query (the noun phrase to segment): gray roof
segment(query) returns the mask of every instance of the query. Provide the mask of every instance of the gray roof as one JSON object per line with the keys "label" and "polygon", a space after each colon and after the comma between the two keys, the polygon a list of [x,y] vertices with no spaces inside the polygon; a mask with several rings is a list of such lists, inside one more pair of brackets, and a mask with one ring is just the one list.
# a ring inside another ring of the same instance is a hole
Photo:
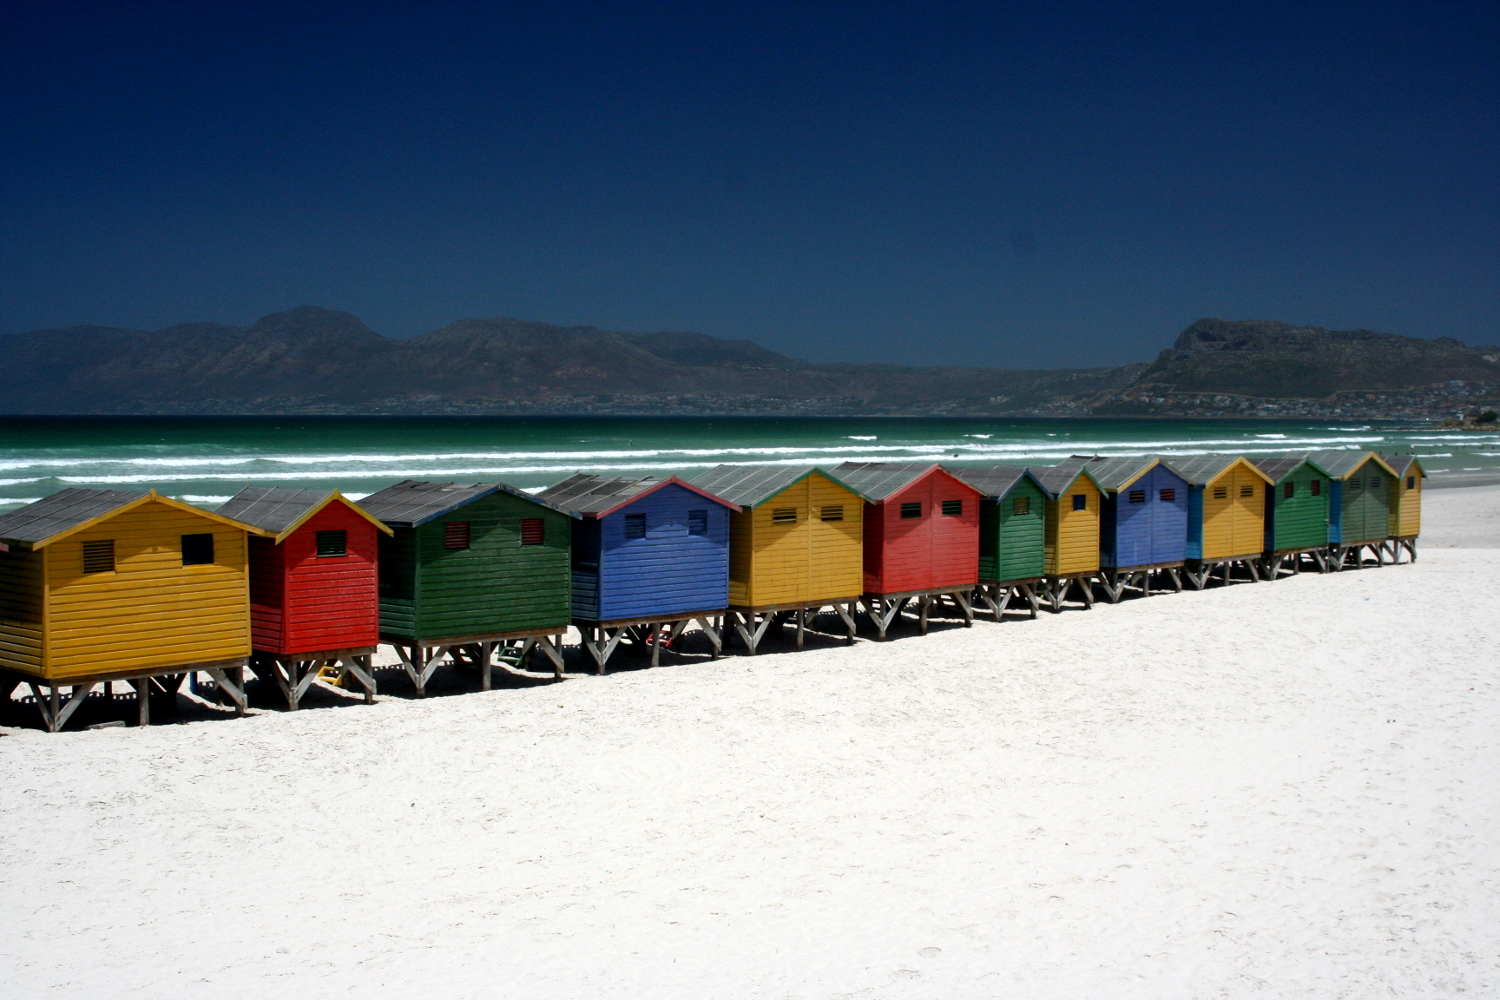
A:
{"label": "gray roof", "polygon": [[[1195,486],[1203,486],[1223,472],[1228,467],[1243,457],[1236,454],[1208,454],[1175,459],[1172,464],[1174,471]],[[1255,465],[1253,461],[1245,459]]]}
{"label": "gray roof", "polygon": [[1325,450],[1307,453],[1307,457],[1329,473],[1330,477],[1342,479],[1353,473],[1368,460],[1372,453],[1364,450]]}
{"label": "gray roof", "polygon": [[900,463],[860,463],[846,462],[835,467],[833,471],[839,482],[877,501],[886,499],[932,470],[940,467],[936,463],[928,462]]}
{"label": "gray roof", "polygon": [[407,480],[384,489],[361,500],[358,504],[365,512],[392,527],[410,528],[419,526],[479,499],[497,492],[505,492],[545,507],[577,517],[578,515],[517,488],[501,483],[467,485]]}
{"label": "gray roof", "polygon": [[1160,464],[1169,471],[1182,476],[1175,466],[1156,456],[1146,456],[1096,457],[1088,459],[1088,468],[1098,482],[1107,490],[1118,491],[1142,475],[1155,465]]}
{"label": "gray roof", "polygon": [[137,492],[68,488],[0,516],[0,539],[8,543],[34,545],[122,507],[149,494]]}
{"label": "gray roof", "polygon": [[1087,474],[1098,482],[1088,461],[1070,460],[1054,466],[1027,467],[1043,490],[1055,499],[1074,482],[1081,473]]}
{"label": "gray roof", "polygon": [[246,487],[216,510],[218,514],[279,534],[321,503],[335,492],[306,489],[255,487]]}
{"label": "gray roof", "polygon": [[815,472],[823,475],[867,499],[861,491],[844,483],[838,476],[813,466],[751,465],[720,465],[689,479],[691,484],[746,509],[755,507]]}
{"label": "gray roof", "polygon": [[957,467],[949,470],[958,478],[972,486],[987,497],[1003,497],[1024,478],[1031,478],[1040,489],[1041,485],[1034,473],[1025,466],[988,466],[986,467]]}
{"label": "gray roof", "polygon": [[1411,468],[1414,464],[1422,476],[1427,477],[1416,455],[1390,455],[1382,454],[1381,457],[1397,472],[1398,476],[1406,476]]}
{"label": "gray roof", "polygon": [[1307,456],[1286,456],[1282,457],[1258,457],[1253,460],[1254,465],[1275,481],[1279,482],[1287,475],[1308,462]]}
{"label": "gray roof", "polygon": [[536,498],[550,503],[565,511],[585,516],[605,514],[637,497],[670,483],[674,483],[690,491],[703,494],[705,498],[729,507],[737,506],[675,476],[665,477],[611,478],[580,472],[536,494]]}

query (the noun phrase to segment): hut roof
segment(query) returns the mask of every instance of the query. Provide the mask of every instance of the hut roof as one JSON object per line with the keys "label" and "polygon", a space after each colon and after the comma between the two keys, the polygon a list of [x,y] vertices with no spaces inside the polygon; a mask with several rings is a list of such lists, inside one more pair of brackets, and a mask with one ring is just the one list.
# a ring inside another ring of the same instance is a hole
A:
{"label": "hut roof", "polygon": [[1172,469],[1195,486],[1202,487],[1218,478],[1236,464],[1242,464],[1268,482],[1275,482],[1270,476],[1243,456],[1220,454],[1210,454],[1175,460]]}
{"label": "hut roof", "polygon": [[870,502],[875,500],[826,470],[812,466],[752,465],[719,465],[691,479],[690,483],[747,510],[760,504],[816,472]]}
{"label": "hut roof", "polygon": [[1256,459],[1253,464],[1277,483],[1304,464],[1310,465],[1320,473],[1331,478],[1337,478],[1307,454],[1291,454]]}
{"label": "hut roof", "polygon": [[393,527],[414,528],[440,517],[483,497],[499,492],[504,492],[575,517],[580,516],[517,488],[498,483],[465,485],[407,480],[373,494],[361,501],[361,505],[367,513]]}
{"label": "hut roof", "polygon": [[1306,457],[1312,460],[1329,474],[1331,478],[1345,478],[1370,459],[1374,459],[1393,476],[1400,475],[1388,463],[1373,451],[1343,450],[1322,450],[1308,453]]}
{"label": "hut roof", "polygon": [[580,472],[540,492],[536,496],[565,510],[586,517],[603,517],[633,501],[669,485],[677,485],[710,501],[731,508],[738,508],[735,504],[673,475],[669,477],[609,478]]}
{"label": "hut roof", "polygon": [[0,542],[40,548],[108,517],[152,500],[257,534],[268,534],[261,529],[159,494],[154,490],[143,493],[135,492],[69,488],[0,516]]}
{"label": "hut roof", "polygon": [[1123,456],[1119,457],[1089,456],[1073,456],[1087,461],[1089,470],[1105,490],[1117,492],[1124,489],[1159,465],[1186,479],[1174,466],[1158,456]]}
{"label": "hut roof", "polygon": [[848,462],[835,467],[834,472],[842,484],[878,501],[886,499],[918,480],[936,471],[951,472],[939,464],[927,462],[901,463],[858,463]]}
{"label": "hut roof", "polygon": [[1417,474],[1426,479],[1427,475],[1416,455],[1381,455],[1382,460],[1395,471],[1398,477],[1405,477],[1414,467]]}
{"label": "hut roof", "polygon": [[966,467],[949,470],[958,478],[970,485],[987,497],[1003,497],[1024,478],[1029,478],[1041,489],[1045,490],[1035,473],[1025,466],[989,466],[987,467]]}
{"label": "hut roof", "polygon": [[315,514],[334,501],[341,500],[384,532],[391,534],[390,528],[345,497],[337,489],[325,492],[320,490],[265,487],[246,487],[219,508],[219,514],[266,530],[274,534],[277,543],[282,542]]}
{"label": "hut roof", "polygon": [[1040,486],[1052,499],[1056,499],[1075,482],[1080,475],[1087,477],[1101,492],[1107,489],[1096,477],[1087,461],[1072,460],[1053,466],[1027,467]]}

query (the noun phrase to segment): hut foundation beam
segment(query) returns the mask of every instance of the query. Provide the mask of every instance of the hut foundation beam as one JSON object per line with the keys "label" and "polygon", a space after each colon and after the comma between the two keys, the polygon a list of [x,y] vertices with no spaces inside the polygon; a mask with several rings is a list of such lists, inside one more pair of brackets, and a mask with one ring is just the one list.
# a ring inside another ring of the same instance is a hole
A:
{"label": "hut foundation beam", "polygon": [[425,698],[425,687],[435,671],[442,655],[447,649],[446,645],[430,648],[419,646],[406,647],[397,645],[394,646],[403,667],[416,688],[418,697]]}
{"label": "hut foundation beam", "polygon": [[522,657],[535,649],[540,649],[553,666],[553,671],[555,679],[563,679],[564,667],[561,648],[562,636],[558,635],[541,634],[536,636],[528,637],[523,644],[521,652]]}
{"label": "hut foundation beam", "polygon": [[758,645],[770,624],[777,617],[774,612],[762,613],[760,622],[755,624],[756,613],[741,614],[736,612],[729,612],[726,617],[732,624],[747,648],[749,655],[755,655]]}
{"label": "hut foundation beam", "polygon": [[[214,681],[217,690],[228,697],[234,706],[236,716],[243,716],[247,706],[247,697],[244,690],[242,673],[244,668],[232,668],[228,670],[220,668],[209,668],[207,671]],[[240,676],[231,678],[231,674],[239,674]]]}
{"label": "hut foundation beam", "polygon": [[877,641],[886,642],[888,627],[908,602],[909,598],[888,599],[881,597],[864,597],[864,603],[866,614],[877,629]]}
{"label": "hut foundation beam", "polygon": [[45,696],[39,684],[32,682],[28,684],[33,693],[38,708],[48,732],[53,733],[60,731],[77,709],[89,695],[96,685],[92,682],[72,685],[68,699],[63,702],[58,685],[49,685]]}
{"label": "hut foundation beam", "polygon": [[150,726],[150,678],[138,678],[131,681],[136,692],[138,715],[137,726],[142,728]]}
{"label": "hut foundation beam", "polygon": [[339,662],[343,672],[341,677],[352,677],[363,687],[365,704],[372,704],[377,691],[377,683],[370,669],[372,659],[369,655],[359,656],[344,655],[339,657]]}

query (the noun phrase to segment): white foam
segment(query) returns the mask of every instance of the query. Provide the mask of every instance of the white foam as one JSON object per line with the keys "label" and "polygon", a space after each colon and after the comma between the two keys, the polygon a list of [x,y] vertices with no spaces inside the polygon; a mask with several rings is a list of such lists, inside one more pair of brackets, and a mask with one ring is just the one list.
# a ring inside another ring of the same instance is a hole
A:
{"label": "white foam", "polygon": [[1433,453],[1431,454],[1419,454],[1415,457],[1422,458],[1447,457],[1452,457],[1452,453]]}
{"label": "white foam", "polygon": [[43,477],[33,477],[29,478],[0,479],[0,486],[5,486],[38,482]]}
{"label": "white foam", "polygon": [[850,435],[846,436],[848,440],[865,441],[873,441],[878,439],[877,435]]}
{"label": "white foam", "polygon": [[222,504],[228,502],[232,497],[228,495],[204,495],[182,494],[174,497],[185,502],[197,504],[204,503]]}
{"label": "white foam", "polygon": [[1284,439],[1288,436],[1284,434],[1275,433],[1273,434],[1255,434],[1254,436],[1258,438],[1271,439]]}

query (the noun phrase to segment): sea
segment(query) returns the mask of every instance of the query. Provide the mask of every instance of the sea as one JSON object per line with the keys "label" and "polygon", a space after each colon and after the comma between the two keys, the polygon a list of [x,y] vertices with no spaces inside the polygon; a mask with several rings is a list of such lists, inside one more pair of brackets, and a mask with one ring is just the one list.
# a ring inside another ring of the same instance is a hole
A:
{"label": "sea", "polygon": [[212,509],[247,485],[341,490],[355,500],[404,479],[456,482],[502,482],[535,492],[578,471],[618,475],[690,475],[719,464],[836,465],[843,462],[938,462],[956,465],[1015,464],[1048,465],[1075,455],[1160,455],[1166,457],[1222,452],[1250,456],[1323,449],[1367,449],[1420,456],[1434,486],[1500,483],[1500,432],[1472,432],[1358,422],[1312,421],[908,418],[454,417],[16,417],[0,418],[0,512],[73,486],[161,493]]}

